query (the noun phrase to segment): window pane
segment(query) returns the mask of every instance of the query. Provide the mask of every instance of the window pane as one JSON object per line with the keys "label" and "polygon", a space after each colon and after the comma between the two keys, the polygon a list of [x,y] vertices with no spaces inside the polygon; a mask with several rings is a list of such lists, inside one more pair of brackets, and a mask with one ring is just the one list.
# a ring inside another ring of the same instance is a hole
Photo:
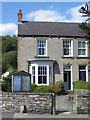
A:
{"label": "window pane", "polygon": [[44,55],[44,48],[42,48],[42,55]]}
{"label": "window pane", "polygon": [[80,71],[79,74],[79,80],[84,81],[86,81],[86,72],[84,71]]}
{"label": "window pane", "polygon": [[22,91],[30,91],[30,77],[28,76],[23,76],[22,83]]}
{"label": "window pane", "polygon": [[14,88],[13,87],[14,91],[21,91],[21,76],[14,76],[13,81],[13,86]]}
{"label": "window pane", "polygon": [[39,48],[39,55],[41,55],[41,48]]}
{"label": "window pane", "polygon": [[82,55],[82,50],[80,48],[78,51],[78,55]]}
{"label": "window pane", "polygon": [[64,49],[64,55],[69,55],[69,49]]}
{"label": "window pane", "polygon": [[42,76],[38,76],[38,84],[42,84]]}
{"label": "window pane", "polygon": [[47,77],[45,76],[43,76],[43,83],[46,84],[47,82]]}
{"label": "window pane", "polygon": [[86,43],[84,42],[82,42],[82,48],[85,48],[86,47]]}
{"label": "window pane", "polygon": [[64,82],[67,82],[67,73],[64,72]]}
{"label": "window pane", "polygon": [[86,70],[86,66],[79,66],[79,70]]}
{"label": "window pane", "polygon": [[78,48],[81,48],[81,42],[78,42]]}
{"label": "window pane", "polygon": [[82,55],[85,55],[86,54],[86,50],[82,50]]}
{"label": "window pane", "polygon": [[64,71],[70,71],[71,70],[71,66],[69,65],[64,65]]}

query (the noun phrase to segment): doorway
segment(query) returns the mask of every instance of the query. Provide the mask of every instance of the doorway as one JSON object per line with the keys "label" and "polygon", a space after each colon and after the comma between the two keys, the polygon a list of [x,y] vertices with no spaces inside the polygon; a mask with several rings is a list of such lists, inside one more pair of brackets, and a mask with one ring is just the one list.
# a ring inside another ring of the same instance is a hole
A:
{"label": "doorway", "polygon": [[63,74],[64,80],[64,89],[67,90],[71,90],[71,66],[67,65],[64,65],[64,76]]}

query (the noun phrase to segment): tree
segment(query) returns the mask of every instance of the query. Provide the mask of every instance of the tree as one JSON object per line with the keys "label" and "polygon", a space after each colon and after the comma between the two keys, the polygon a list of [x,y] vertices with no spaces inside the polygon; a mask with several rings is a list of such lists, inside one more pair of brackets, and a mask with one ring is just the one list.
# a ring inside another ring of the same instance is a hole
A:
{"label": "tree", "polygon": [[13,35],[13,37],[9,36],[11,35],[5,35],[7,36],[2,36],[2,71],[3,73],[7,71],[8,68],[13,67],[15,69],[17,69],[17,40],[18,40],[17,36]]}
{"label": "tree", "polygon": [[88,55],[89,59],[89,70],[88,68],[89,72],[89,82],[90,80],[90,22],[89,24],[90,18],[90,8],[89,10],[90,1],[87,5],[87,2],[84,8],[83,5],[80,10],[79,8],[79,12],[83,14],[83,17],[86,16],[84,17],[88,16],[88,18],[89,19],[85,20],[89,22],[87,24],[86,22],[81,24],[80,23],[80,27],[83,32],[84,30],[84,32],[86,35],[85,36],[88,41],[88,51],[89,55],[88,53],[89,57]]}
{"label": "tree", "polygon": [[14,34],[12,38],[10,35],[5,35],[7,36],[3,36],[2,39],[2,53],[6,53],[10,51],[16,51],[17,49],[17,38]]}
{"label": "tree", "polygon": [[2,59],[2,66],[3,64],[2,68],[2,72],[8,71],[7,70],[8,68],[13,67],[15,69],[17,69],[17,51],[11,51],[9,52],[5,53],[7,54],[3,54]]}

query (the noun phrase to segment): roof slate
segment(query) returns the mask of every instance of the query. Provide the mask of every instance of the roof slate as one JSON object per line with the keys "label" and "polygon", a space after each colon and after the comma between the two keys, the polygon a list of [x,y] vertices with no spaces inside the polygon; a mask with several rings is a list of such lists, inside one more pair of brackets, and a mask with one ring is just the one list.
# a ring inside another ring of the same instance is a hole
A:
{"label": "roof slate", "polygon": [[38,36],[36,35],[40,36],[38,35],[43,36],[69,36],[67,37],[71,36],[78,37],[83,37],[85,35],[81,30],[79,27],[79,24],[81,23],[73,23],[57,22],[36,22],[24,21],[20,24],[18,24],[18,36],[22,35],[26,36],[24,35],[35,36],[33,35]]}

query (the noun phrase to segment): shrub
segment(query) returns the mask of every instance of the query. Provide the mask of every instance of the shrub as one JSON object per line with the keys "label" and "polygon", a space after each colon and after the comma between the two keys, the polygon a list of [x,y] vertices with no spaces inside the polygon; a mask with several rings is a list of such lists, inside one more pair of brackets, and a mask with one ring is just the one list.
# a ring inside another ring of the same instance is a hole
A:
{"label": "shrub", "polygon": [[83,89],[90,90],[90,83],[83,81],[74,81],[73,84],[73,88],[76,89]]}
{"label": "shrub", "polygon": [[36,90],[33,90],[33,92],[37,92],[44,93],[49,93],[47,92],[53,93],[53,89],[48,86],[38,86],[34,89]]}
{"label": "shrub", "polygon": [[37,88],[38,86],[34,84],[31,85],[31,90],[32,92],[36,90],[36,86]]}
{"label": "shrub", "polygon": [[2,83],[2,91],[7,92],[11,92],[12,90],[12,78],[10,74],[9,76],[4,78],[3,80],[4,80]]}
{"label": "shrub", "polygon": [[54,84],[56,85],[52,84],[50,86],[53,90],[54,93],[58,95],[60,95],[64,94],[64,87],[63,83],[57,82],[59,83]]}
{"label": "shrub", "polygon": [[57,83],[55,84],[56,85],[52,84],[49,86],[38,86],[34,84],[33,83],[31,87],[32,91],[33,92],[46,93],[55,93],[56,95],[60,95],[64,94],[64,87],[63,83]]}

